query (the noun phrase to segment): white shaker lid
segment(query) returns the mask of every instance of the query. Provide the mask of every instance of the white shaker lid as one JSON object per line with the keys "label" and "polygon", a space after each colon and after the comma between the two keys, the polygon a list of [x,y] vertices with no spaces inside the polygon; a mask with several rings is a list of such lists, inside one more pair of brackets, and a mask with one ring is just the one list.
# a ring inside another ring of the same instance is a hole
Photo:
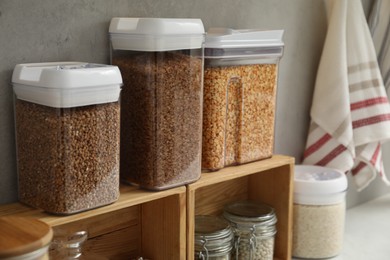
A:
{"label": "white shaker lid", "polygon": [[319,166],[309,165],[295,165],[294,178],[294,202],[305,204],[332,204],[340,201],[344,199],[348,184],[346,174],[336,169]]}

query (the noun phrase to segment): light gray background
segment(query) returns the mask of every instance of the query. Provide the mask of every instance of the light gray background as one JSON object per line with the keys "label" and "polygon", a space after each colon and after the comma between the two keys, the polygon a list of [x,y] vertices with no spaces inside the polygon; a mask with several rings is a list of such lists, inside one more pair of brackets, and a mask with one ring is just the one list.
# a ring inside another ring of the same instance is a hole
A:
{"label": "light gray background", "polygon": [[[132,17],[201,18],[206,29],[213,27],[229,27],[237,29],[249,28],[270,29],[284,29],[285,52],[280,64],[280,73],[277,106],[275,141],[275,153],[293,156],[300,163],[305,144],[309,121],[309,114],[315,77],[326,31],[326,18],[324,0],[168,0],[155,1],[151,0],[54,0],[0,0],[0,204],[17,201],[16,168],[13,111],[13,96],[10,84],[12,72],[15,65],[20,63],[58,61],[80,61],[102,63],[109,63],[108,37],[107,32],[111,17]],[[357,194],[352,185],[348,195],[349,207],[390,191],[381,181],[376,180],[369,188]],[[370,10],[371,0],[363,0],[366,12]]]}

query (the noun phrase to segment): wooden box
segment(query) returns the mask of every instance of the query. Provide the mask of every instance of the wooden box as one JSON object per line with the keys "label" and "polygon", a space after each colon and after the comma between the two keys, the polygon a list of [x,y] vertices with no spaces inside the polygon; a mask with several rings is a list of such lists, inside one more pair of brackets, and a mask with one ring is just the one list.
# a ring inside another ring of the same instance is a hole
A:
{"label": "wooden box", "polygon": [[89,232],[89,239],[84,246],[87,252],[103,255],[113,259],[124,259],[131,260],[138,256],[155,260],[171,260],[194,259],[194,222],[195,214],[221,214],[223,207],[226,203],[242,199],[253,199],[260,200],[274,207],[278,219],[274,259],[285,260],[291,259],[293,170],[294,158],[275,154],[272,158],[238,166],[225,168],[216,172],[204,173],[198,181],[188,185],[161,191],[148,191],[125,185],[121,186],[121,194],[119,200],[111,205],[68,216],[54,216],[18,203],[0,205],[0,217],[8,215],[32,217],[42,220],[49,224],[56,230],[63,230],[69,233],[76,231],[85,230]]}
{"label": "wooden box", "polygon": [[18,203],[0,206],[0,216],[13,215],[31,217],[42,220],[51,225],[55,231],[61,229],[69,233],[82,230],[87,230],[89,234],[89,239],[83,247],[87,252],[92,250],[94,254],[107,256],[111,259],[135,259],[138,255],[148,259],[185,259],[186,255],[186,187],[180,187],[158,192],[147,191],[128,186],[122,186],[120,199],[113,204],[92,210],[68,216],[54,216]]}
{"label": "wooden box", "polygon": [[248,199],[258,200],[267,203],[275,208],[276,214],[278,219],[275,246],[274,259],[283,260],[287,260],[291,259],[292,234],[292,207],[294,158],[285,156],[275,155],[272,158],[238,166],[228,167],[215,172],[207,172],[202,173],[201,179],[187,187],[187,249],[187,259],[194,259],[194,219],[195,215],[221,215],[224,206],[228,203],[239,200]]}

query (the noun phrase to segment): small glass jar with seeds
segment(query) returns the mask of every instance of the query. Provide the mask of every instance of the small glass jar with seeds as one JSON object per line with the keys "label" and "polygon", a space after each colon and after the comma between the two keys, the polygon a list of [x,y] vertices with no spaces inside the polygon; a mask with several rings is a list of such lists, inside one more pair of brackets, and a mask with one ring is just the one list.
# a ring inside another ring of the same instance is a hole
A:
{"label": "small glass jar with seeds", "polygon": [[220,28],[213,28],[208,31],[205,41],[205,57],[202,150],[202,168],[206,170],[217,170],[226,166],[246,163],[271,157],[273,153],[274,139],[274,131],[278,70],[278,64],[283,52],[284,43],[282,41],[283,31],[236,30]]}
{"label": "small glass jar with seeds", "polygon": [[33,207],[39,208],[54,214],[71,214],[95,208],[115,202],[119,196],[119,168],[120,106],[119,102],[122,80],[118,67],[109,65],[93,64],[78,62],[55,62],[51,63],[40,63],[20,64],[15,67],[12,78],[13,88],[15,95],[15,122],[17,150],[18,187],[20,201]]}
{"label": "small glass jar with seeds", "polygon": [[226,205],[224,209],[223,215],[230,223],[233,229],[235,236],[233,254],[237,260],[273,260],[274,252],[274,246],[276,230],[276,224],[277,220],[274,209],[270,206],[266,204],[254,201],[238,201]]}
{"label": "small glass jar with seeds", "polygon": [[233,232],[228,221],[223,218],[217,216],[207,215],[197,215],[195,218],[195,255],[194,259],[211,260],[231,260],[231,252],[233,248],[233,243],[234,237]]}
{"label": "small glass jar with seeds", "polygon": [[194,182],[200,178],[201,168],[201,141],[202,119],[203,77],[203,56],[204,28],[200,19],[141,18],[113,18],[110,23],[111,63],[120,67],[124,83],[121,99],[121,157],[120,164],[121,180],[126,183],[136,185],[149,190],[162,190]]}
{"label": "small glass jar with seeds", "polygon": [[343,239],[346,208],[345,198],[348,184],[345,173],[335,169],[320,166],[304,165],[296,165],[294,174],[293,237],[292,255],[296,258],[311,259],[322,259],[334,257],[341,253],[343,245]]}

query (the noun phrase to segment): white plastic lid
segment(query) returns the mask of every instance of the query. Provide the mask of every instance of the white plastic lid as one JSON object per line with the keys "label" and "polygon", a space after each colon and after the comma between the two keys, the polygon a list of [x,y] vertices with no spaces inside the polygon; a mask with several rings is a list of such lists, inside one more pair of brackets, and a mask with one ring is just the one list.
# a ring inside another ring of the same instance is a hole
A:
{"label": "white plastic lid", "polygon": [[348,185],[345,173],[336,169],[319,166],[307,165],[295,165],[294,184],[294,202],[299,204],[318,205],[325,205],[338,203],[344,200]]}
{"label": "white plastic lid", "polygon": [[114,50],[154,51],[165,51],[176,50],[195,49],[202,48],[204,41],[204,27],[202,21],[198,19],[158,18],[112,18],[109,29],[111,43]]}
{"label": "white plastic lid", "polygon": [[13,88],[17,98],[23,100],[52,107],[74,107],[113,102],[118,101],[122,83],[122,79],[118,66],[85,63],[81,62],[52,62],[50,63],[39,63],[19,64],[15,66],[12,77]]}
{"label": "white plastic lid", "polygon": [[210,28],[206,35],[205,48],[231,48],[254,47],[265,47],[276,46],[280,47],[285,45],[282,40],[284,30],[273,30],[265,31],[254,29],[250,29],[236,30],[229,28]]}

